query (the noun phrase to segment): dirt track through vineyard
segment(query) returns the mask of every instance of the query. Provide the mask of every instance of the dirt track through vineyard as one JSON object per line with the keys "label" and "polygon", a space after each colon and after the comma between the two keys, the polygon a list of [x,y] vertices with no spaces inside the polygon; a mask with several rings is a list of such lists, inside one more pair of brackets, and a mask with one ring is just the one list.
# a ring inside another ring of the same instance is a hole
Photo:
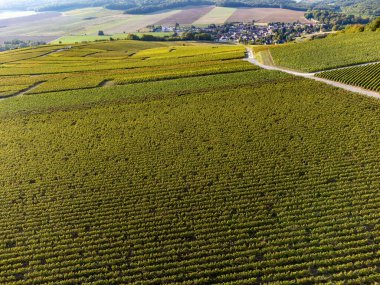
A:
{"label": "dirt track through vineyard", "polygon": [[[315,76],[315,73],[306,73],[294,71],[279,67],[273,66],[265,65],[261,63],[255,59],[253,51],[251,48],[247,48],[247,57],[245,60],[264,69],[269,70],[274,70],[279,71],[298,76],[310,79],[328,84],[332,86],[356,93],[380,99],[380,93],[373,91],[368,90],[358,87],[329,80],[321,78]],[[372,64],[371,62],[366,65]],[[351,66],[347,66],[346,69]]]}

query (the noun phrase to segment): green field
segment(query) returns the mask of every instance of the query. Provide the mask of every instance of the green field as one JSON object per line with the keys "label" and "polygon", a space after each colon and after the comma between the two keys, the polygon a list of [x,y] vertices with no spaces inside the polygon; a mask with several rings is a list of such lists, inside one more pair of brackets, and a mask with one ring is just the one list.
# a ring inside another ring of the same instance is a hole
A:
{"label": "green field", "polygon": [[[0,92],[13,92],[40,82],[39,86],[22,95],[0,100],[0,196],[0,284],[250,284],[376,284],[380,279],[379,175],[380,127],[380,104],[378,100],[357,95],[317,82],[274,71],[262,70],[242,60],[245,49],[241,46],[222,46],[175,43],[117,41],[74,45],[63,51],[64,45],[25,49],[0,54]],[[115,85],[103,86],[105,80]]]}
{"label": "green field", "polygon": [[[61,45],[33,48],[4,53],[0,55],[0,62],[5,63],[0,70],[0,86],[6,86],[5,94],[0,92],[0,97],[8,97],[25,89],[25,86],[32,88],[25,93],[31,94],[69,90],[95,88],[101,86],[106,82],[118,85],[150,81],[154,81],[221,73],[233,73],[248,70],[256,69],[256,67],[247,64],[240,60],[244,55],[244,48],[235,46],[213,46],[205,44],[196,47],[191,43],[160,43],[137,41],[116,41],[112,42],[101,42],[89,44],[82,44],[71,46]],[[11,91],[6,88],[9,84],[13,86]],[[146,53],[144,49],[150,49]]]}
{"label": "green field", "polygon": [[276,65],[296,70],[311,72],[329,69],[351,65],[376,61],[380,61],[380,51],[379,47],[376,43],[380,42],[380,32],[365,32],[355,34],[345,33],[336,35],[332,35],[324,39],[315,40],[301,43],[273,46],[269,48],[271,54]]}
{"label": "green field", "polygon": [[317,76],[323,78],[340,82],[347,84],[365,88],[371,90],[380,92],[380,63],[368,65],[346,68],[318,73]]}

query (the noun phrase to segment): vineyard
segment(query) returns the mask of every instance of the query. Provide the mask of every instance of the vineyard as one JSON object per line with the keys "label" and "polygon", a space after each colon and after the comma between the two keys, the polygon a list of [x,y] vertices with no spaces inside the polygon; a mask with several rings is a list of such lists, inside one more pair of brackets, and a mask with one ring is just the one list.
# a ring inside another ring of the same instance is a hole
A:
{"label": "vineyard", "polygon": [[371,90],[380,92],[380,63],[376,64],[373,64],[362,66],[341,69],[319,73],[315,74],[319,77],[340,82],[351,85],[362,87]]}
{"label": "vineyard", "polygon": [[270,46],[269,50],[273,58],[274,64],[291,69],[311,72],[364,63],[378,61],[380,60],[380,50],[376,43],[380,42],[380,32],[364,32],[353,34],[347,33],[331,35],[326,38],[301,43],[284,45]]}
{"label": "vineyard", "polygon": [[380,124],[380,104],[378,100],[357,95],[317,82],[274,71],[262,70],[242,60],[245,47],[172,43],[168,44],[121,41],[70,46],[52,46],[0,54],[0,91],[11,95],[38,82],[44,82],[25,94],[0,100],[0,232],[0,284],[286,284],[375,284],[380,281],[380,179]]}
{"label": "vineyard", "polygon": [[[36,94],[59,91],[95,88],[103,86],[107,82],[116,85],[190,77],[212,74],[240,72],[257,68],[245,63],[240,59],[244,56],[244,49],[240,47],[233,47],[202,45],[197,47],[191,46],[193,44],[175,43],[168,44],[162,43],[150,43],[127,41],[118,41],[109,43],[100,43],[76,45],[74,49],[70,46],[50,46],[34,49],[17,50],[0,55],[0,60],[3,64],[0,70],[0,98],[6,98],[30,88],[25,94]],[[149,53],[143,50],[149,48]]]}

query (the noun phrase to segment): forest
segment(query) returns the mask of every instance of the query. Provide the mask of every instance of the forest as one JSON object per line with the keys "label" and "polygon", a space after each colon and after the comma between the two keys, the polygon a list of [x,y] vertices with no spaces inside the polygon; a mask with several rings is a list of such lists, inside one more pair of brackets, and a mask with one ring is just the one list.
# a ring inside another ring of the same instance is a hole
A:
{"label": "forest", "polygon": [[329,10],[312,10],[305,13],[305,17],[308,19],[313,19],[324,25],[324,28],[331,30],[338,30],[343,28],[348,25],[361,24],[365,24],[369,23],[369,18],[363,18],[359,16],[351,15],[347,15],[343,13],[340,13]]}

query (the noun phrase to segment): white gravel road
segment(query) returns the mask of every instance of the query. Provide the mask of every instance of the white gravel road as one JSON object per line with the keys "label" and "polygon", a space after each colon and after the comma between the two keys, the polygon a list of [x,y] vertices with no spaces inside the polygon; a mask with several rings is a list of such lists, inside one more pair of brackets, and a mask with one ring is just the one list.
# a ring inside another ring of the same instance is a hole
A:
{"label": "white gravel road", "polygon": [[[264,69],[269,70],[274,70],[279,71],[298,76],[310,79],[321,82],[349,91],[376,98],[380,100],[380,93],[373,91],[368,90],[358,87],[329,80],[321,78],[315,76],[315,73],[306,73],[294,71],[274,66],[265,65],[257,61],[254,56],[252,49],[247,48],[247,52],[248,58],[244,59],[247,61]],[[372,62],[367,64],[373,64]]]}

